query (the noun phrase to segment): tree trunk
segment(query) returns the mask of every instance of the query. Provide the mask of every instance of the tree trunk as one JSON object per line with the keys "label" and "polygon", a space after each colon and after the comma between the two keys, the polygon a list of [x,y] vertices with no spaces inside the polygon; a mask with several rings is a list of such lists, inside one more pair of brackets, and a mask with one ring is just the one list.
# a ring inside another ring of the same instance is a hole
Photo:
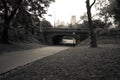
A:
{"label": "tree trunk", "polygon": [[10,43],[9,42],[8,34],[8,30],[10,26],[10,24],[8,23],[4,23],[3,28],[3,30],[1,39],[1,43],[6,44]]}
{"label": "tree trunk", "polygon": [[88,25],[89,30],[90,40],[90,47],[94,47],[92,48],[97,47],[97,41],[96,36],[94,32],[94,29],[91,16],[91,8],[89,0],[87,0],[86,5],[87,3],[87,9],[88,21],[89,27]]}
{"label": "tree trunk", "polygon": [[6,0],[2,0],[2,2],[4,6],[4,22],[2,35],[1,39],[1,43],[8,44],[9,42],[8,34],[8,30],[10,27],[10,23],[17,11],[19,7],[22,2],[22,0],[19,0],[17,4],[16,2],[17,6],[16,5],[14,9],[13,10],[13,12],[12,10],[10,15],[9,13],[9,9],[8,11],[9,6],[7,4]]}
{"label": "tree trunk", "polygon": [[46,41],[43,35],[43,28],[42,30],[41,21],[40,24],[40,35],[44,45],[46,42]]}

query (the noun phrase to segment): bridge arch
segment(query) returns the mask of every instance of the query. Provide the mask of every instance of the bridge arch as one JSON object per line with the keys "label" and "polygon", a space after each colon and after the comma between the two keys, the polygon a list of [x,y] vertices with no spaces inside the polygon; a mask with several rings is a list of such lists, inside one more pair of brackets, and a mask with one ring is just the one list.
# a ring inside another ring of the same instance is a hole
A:
{"label": "bridge arch", "polygon": [[[87,38],[88,36],[88,31],[85,29],[50,29],[43,31],[43,35],[45,39],[46,43],[51,45],[54,44],[58,44],[62,41],[62,37],[65,36],[70,36],[74,38],[75,38],[76,42],[81,41]],[[74,33],[76,34],[73,34]]]}

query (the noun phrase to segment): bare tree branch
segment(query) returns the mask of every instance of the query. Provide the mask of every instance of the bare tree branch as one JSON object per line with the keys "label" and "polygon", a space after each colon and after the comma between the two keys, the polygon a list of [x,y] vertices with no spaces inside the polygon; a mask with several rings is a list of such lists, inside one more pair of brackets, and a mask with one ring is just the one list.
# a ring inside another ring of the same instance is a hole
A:
{"label": "bare tree branch", "polygon": [[90,8],[95,4],[96,0],[94,0],[92,4],[91,3]]}

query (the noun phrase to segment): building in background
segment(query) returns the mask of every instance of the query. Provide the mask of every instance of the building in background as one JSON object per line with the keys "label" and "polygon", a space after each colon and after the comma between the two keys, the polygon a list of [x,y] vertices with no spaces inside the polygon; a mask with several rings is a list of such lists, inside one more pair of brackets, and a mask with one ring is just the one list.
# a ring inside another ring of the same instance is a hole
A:
{"label": "building in background", "polygon": [[58,19],[55,23],[55,26],[59,26],[60,25],[60,21]]}
{"label": "building in background", "polygon": [[55,28],[69,28],[65,25],[68,25],[63,21],[57,20],[55,23]]}
{"label": "building in background", "polygon": [[76,16],[74,14],[71,18],[71,24],[72,28],[75,28],[76,24]]}

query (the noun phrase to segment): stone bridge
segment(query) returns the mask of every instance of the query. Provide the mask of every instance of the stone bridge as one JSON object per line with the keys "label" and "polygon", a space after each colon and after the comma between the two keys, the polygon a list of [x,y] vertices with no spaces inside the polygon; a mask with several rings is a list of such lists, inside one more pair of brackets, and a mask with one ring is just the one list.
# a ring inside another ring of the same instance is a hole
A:
{"label": "stone bridge", "polygon": [[60,29],[62,28],[49,28],[45,30],[43,30],[43,37],[44,35],[45,41],[46,43],[51,45],[54,44],[58,44],[63,40],[61,39],[65,36],[69,36],[72,37],[76,40],[77,44],[78,42],[83,40],[87,38],[88,36],[88,30],[86,29],[70,29],[66,28],[68,29],[64,28]]}

